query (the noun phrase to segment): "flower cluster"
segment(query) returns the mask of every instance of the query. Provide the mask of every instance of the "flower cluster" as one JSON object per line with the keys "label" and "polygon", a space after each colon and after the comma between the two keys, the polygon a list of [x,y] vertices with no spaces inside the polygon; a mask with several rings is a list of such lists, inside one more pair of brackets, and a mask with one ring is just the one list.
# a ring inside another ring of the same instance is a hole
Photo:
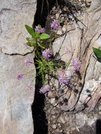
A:
{"label": "flower cluster", "polygon": [[59,76],[59,82],[62,83],[67,84],[69,82],[69,78],[66,73],[62,72]]}
{"label": "flower cluster", "polygon": [[54,29],[58,29],[60,25],[60,22],[58,20],[54,19],[51,23],[51,28]]}
{"label": "flower cluster", "polygon": [[23,74],[20,72],[18,72],[15,78],[18,80],[22,79],[23,78]]}
{"label": "flower cluster", "polygon": [[[33,63],[32,59],[27,57],[27,58],[24,59],[24,64],[27,66],[31,65]],[[23,77],[25,75],[20,72],[18,72],[15,78],[18,80],[21,80]],[[30,90],[33,88],[32,84],[27,84],[26,87],[29,91]]]}
{"label": "flower cluster", "polygon": [[[50,85],[46,84],[46,76],[47,72],[50,74],[54,72],[55,74],[55,70],[61,67],[63,65],[59,65],[64,62],[61,62],[60,64],[60,60],[53,58],[57,58],[53,55],[53,52],[50,45],[52,43],[50,42],[49,41],[49,45],[45,46],[47,43],[47,39],[51,36],[45,33],[45,29],[40,26],[41,25],[36,26],[34,30],[30,27],[27,25],[25,25],[26,29],[31,36],[31,38],[28,37],[26,38],[27,42],[28,43],[24,44],[26,46],[33,47],[33,50],[35,50],[35,58],[34,62],[36,66],[37,72],[37,76],[40,76],[42,80],[43,87],[41,87],[39,91],[41,93],[39,94],[44,94],[50,91],[51,88]],[[69,73],[68,73],[63,72],[59,74],[58,77],[56,76],[59,82],[65,84],[69,84],[70,78]],[[73,73],[78,69],[81,67],[81,63],[79,59],[77,58],[73,58],[71,62],[71,72]],[[60,27],[60,22],[58,20],[54,19],[51,23],[52,32]],[[33,64],[33,59],[28,57],[24,59],[24,63],[27,67]],[[23,78],[23,75],[26,75],[19,72],[18,73],[15,79],[19,80]],[[33,87],[31,83],[30,83],[26,85],[26,88],[29,90],[31,90]],[[62,55],[67,54],[72,54],[72,52],[68,49],[66,49],[65,53]],[[52,38],[54,39],[54,33]],[[58,65],[55,64],[59,63],[58,64]]]}
{"label": "flower cluster", "polygon": [[66,54],[72,54],[72,53],[68,48],[66,50]]}
{"label": "flower cluster", "polygon": [[47,84],[45,85],[41,88],[39,92],[42,94],[43,94],[50,91],[51,87]]}
{"label": "flower cluster", "polygon": [[[18,80],[21,80],[22,79],[24,74],[23,74],[20,72],[18,72],[15,78]],[[30,83],[26,85],[26,89],[31,90],[33,88],[32,83],[31,85]]]}
{"label": "flower cluster", "polygon": [[33,63],[32,59],[27,57],[27,58],[24,59],[24,63],[27,67],[28,66]]}
{"label": "flower cluster", "polygon": [[72,65],[73,65],[75,69],[79,69],[81,67],[81,63],[79,59],[78,58],[74,58],[72,61]]}
{"label": "flower cluster", "polygon": [[32,90],[33,87],[32,84],[31,85],[30,83],[26,85],[26,87],[28,90]]}
{"label": "flower cluster", "polygon": [[46,30],[39,25],[35,27],[35,32],[42,33],[46,32],[44,31]]}
{"label": "flower cluster", "polygon": [[45,59],[49,59],[52,55],[53,54],[51,49],[50,48],[46,48],[46,49],[42,51],[42,55]]}

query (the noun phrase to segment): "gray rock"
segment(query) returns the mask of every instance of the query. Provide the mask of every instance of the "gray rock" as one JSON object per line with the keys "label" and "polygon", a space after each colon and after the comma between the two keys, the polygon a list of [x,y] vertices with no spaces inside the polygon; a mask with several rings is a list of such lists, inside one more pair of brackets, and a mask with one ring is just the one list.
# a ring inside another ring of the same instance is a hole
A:
{"label": "gray rock", "polygon": [[56,125],[54,123],[52,126],[53,129],[56,129]]}
{"label": "gray rock", "polygon": [[[5,0],[1,0],[0,3],[0,43],[1,41],[0,50],[0,134],[33,134],[34,129],[33,127],[33,123],[31,107],[32,104],[34,99],[35,85],[35,78],[36,72],[34,71],[30,73],[26,74],[27,72],[32,70],[32,69],[36,70],[35,69],[34,65],[30,65],[29,67],[26,67],[23,62],[26,57],[30,57],[34,58],[33,54],[27,55],[28,56],[13,55],[13,56],[4,54],[6,53],[10,54],[17,53],[23,54],[29,51],[27,48],[22,45],[26,42],[26,37],[29,36],[24,26],[26,24],[32,26],[34,16],[36,9],[36,1],[30,0],[21,0],[23,1],[17,0]],[[21,72],[25,74],[23,78],[23,79],[18,81],[15,77],[17,73],[17,72]],[[31,81],[33,86],[32,90],[30,90],[26,89],[26,84],[31,83]]]}
{"label": "gray rock", "polygon": [[64,134],[62,132],[58,132],[55,134]]}
{"label": "gray rock", "polygon": [[[61,59],[67,63],[71,61],[74,58],[78,58],[82,61],[82,65],[79,71],[79,75],[75,74],[77,73],[72,74],[68,73],[70,72],[70,65],[72,64],[68,64],[67,68],[64,70],[67,75],[70,76],[70,92],[71,90],[70,97],[68,92],[63,92],[63,94],[61,93],[62,94],[58,96],[63,96],[59,98],[60,101],[67,96],[68,102],[66,104],[62,102],[61,109],[65,111],[73,111],[71,110],[77,111],[81,110],[85,108],[83,104],[88,103],[89,108],[89,111],[93,110],[98,101],[101,96],[101,95],[97,95],[95,92],[97,88],[98,91],[98,85],[100,88],[101,78],[101,63],[97,60],[96,56],[94,59],[94,54],[92,48],[93,47],[99,48],[101,45],[101,16],[100,18],[101,12],[101,7],[98,5],[101,4],[101,1],[97,0],[96,2],[93,0],[91,1],[90,2],[90,8],[86,9],[86,13],[85,10],[82,15],[79,15],[79,18],[77,17],[79,20],[76,24],[75,21],[70,25],[68,22],[67,27],[67,34],[60,37],[61,38],[56,39],[53,45],[53,49],[54,53],[55,54],[59,52],[59,55],[62,55]],[[70,50],[72,53],[73,54],[68,54],[66,53],[66,49]],[[86,89],[90,90],[90,92],[91,93],[87,94]],[[89,3],[89,0],[86,0],[87,3]],[[91,99],[91,97],[93,98],[97,98],[95,99]],[[60,87],[59,92],[61,88],[62,90],[62,87]],[[66,91],[66,88],[63,90]],[[74,85],[76,82],[76,86]],[[68,98],[69,95],[69,100]],[[82,86],[83,84],[83,88]],[[90,99],[90,103],[89,101]]]}
{"label": "gray rock", "polygon": [[63,125],[66,121],[63,116],[60,116],[57,121],[60,123],[63,123]]}

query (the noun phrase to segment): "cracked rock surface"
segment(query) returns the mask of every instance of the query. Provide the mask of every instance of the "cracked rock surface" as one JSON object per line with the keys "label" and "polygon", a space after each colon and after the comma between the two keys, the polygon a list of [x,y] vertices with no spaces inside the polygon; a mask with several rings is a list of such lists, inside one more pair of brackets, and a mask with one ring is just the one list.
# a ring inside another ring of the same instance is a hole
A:
{"label": "cracked rock surface", "polygon": [[[53,10],[49,16],[51,19],[55,18],[59,20],[64,19],[66,20],[65,24],[65,33],[64,30],[64,26],[61,26],[57,33],[59,37],[55,41],[53,45],[53,48],[54,54],[59,53],[59,55],[62,55],[62,60],[66,62],[67,62],[77,57],[78,58],[82,61],[82,65],[79,71],[73,74],[74,75],[69,74],[71,77],[69,84],[69,86],[63,85],[65,84],[60,84],[56,79],[52,78],[51,81],[52,90],[46,94],[46,105],[45,109],[48,121],[49,130],[49,134],[55,133],[68,134],[85,134],[83,133],[91,134],[95,134],[96,128],[96,121],[100,118],[100,114],[101,114],[99,110],[101,106],[100,105],[101,103],[97,104],[99,100],[101,97],[101,62],[97,60],[93,52],[92,47],[96,47],[97,48],[101,47],[101,1],[99,0],[95,0],[97,1],[92,0],[91,2],[90,0],[90,6],[85,10],[80,13],[79,11],[75,13],[75,17],[76,16],[78,20],[76,22],[72,15],[69,15],[69,22],[68,20],[68,16],[66,13],[66,6],[64,10],[65,11],[64,15],[63,12],[58,9],[54,8],[55,12],[55,14]],[[70,55],[68,54],[63,55],[64,54],[67,48],[68,49],[74,54]],[[68,74],[70,68],[68,66],[64,71]],[[87,125],[89,127],[86,129]],[[95,109],[96,104],[97,106]],[[67,12],[68,14],[68,9]]]}
{"label": "cracked rock surface", "polygon": [[[23,45],[26,41],[25,39],[28,35],[26,30],[25,29],[24,25],[26,24],[32,26],[33,21],[35,12],[36,10],[36,1],[34,0],[5,0],[1,0],[0,3],[0,134],[32,134],[34,130],[33,126],[33,122],[31,108],[34,99],[35,83],[35,78],[36,72],[30,73],[24,76],[22,80],[18,81],[15,77],[18,71],[19,72],[26,73],[31,70],[35,68],[34,67],[33,63],[30,67],[26,67],[24,64],[24,59],[27,57],[34,57],[33,53],[28,55],[22,56],[18,54],[25,54],[30,51]],[[27,89],[26,88],[26,84],[30,83],[33,79],[33,88],[31,91]],[[8,55],[4,54],[7,53]]]}

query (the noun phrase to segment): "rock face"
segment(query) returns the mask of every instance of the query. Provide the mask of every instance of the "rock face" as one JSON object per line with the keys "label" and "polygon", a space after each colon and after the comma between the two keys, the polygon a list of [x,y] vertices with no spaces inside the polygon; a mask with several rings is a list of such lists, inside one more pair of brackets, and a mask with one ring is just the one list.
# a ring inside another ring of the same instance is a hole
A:
{"label": "rock face", "polygon": [[[97,60],[97,59],[93,52],[92,47],[100,48],[101,44],[101,15],[100,17],[101,12],[99,4],[101,4],[101,1],[97,0],[99,1],[91,1],[91,6],[85,11],[81,13],[76,13],[77,20],[76,22],[72,15],[71,17],[71,21],[67,23],[67,33],[63,36],[55,41],[53,45],[54,53],[59,52],[59,55],[63,55],[61,59],[67,63],[71,61],[71,60],[75,58],[79,58],[82,63],[82,65],[79,71],[73,74],[74,75],[70,74],[68,75],[71,76],[69,87],[69,88],[65,86],[63,88],[63,84],[58,90],[58,93],[60,89],[64,90],[63,94],[60,95],[60,101],[61,101],[65,102],[62,100],[67,99],[69,103],[64,103],[61,107],[62,110],[66,111],[70,111],[74,110],[75,112],[80,111],[86,108],[88,112],[89,111],[92,111],[97,103],[101,96],[100,88],[101,88],[101,62]],[[71,67],[67,66],[67,67],[65,71],[67,74],[67,76],[70,71]],[[73,54],[64,54],[66,51],[66,49],[70,50]]]}
{"label": "rock face", "polygon": [[[35,54],[29,54],[25,56],[22,55],[30,51],[22,44],[26,43],[25,37],[29,36],[26,31],[24,25],[26,24],[31,26],[33,22],[34,16],[36,9],[36,0],[6,0],[1,0],[0,3],[0,44],[1,42],[0,49],[0,134],[33,134],[34,129],[33,128],[33,122],[31,110],[31,106],[33,102],[34,98],[35,87],[35,74],[36,76],[35,68],[33,64],[29,66],[28,67],[24,65],[24,58],[29,57],[33,58]],[[25,74],[21,80],[17,80],[16,78],[17,72],[21,72]],[[32,83],[33,88],[30,90],[26,89],[26,84],[30,84],[28,83]],[[35,70],[27,74],[27,72],[28,72],[32,70],[33,68]],[[4,54],[7,53],[8,55]],[[21,55],[18,54],[23,54]]]}
{"label": "rock face", "polygon": [[[60,28],[57,32],[59,38],[56,39],[53,45],[53,48],[54,54],[57,54],[58,60],[62,54],[61,59],[67,63],[71,61],[74,58],[78,58],[81,60],[82,64],[80,70],[73,74],[70,73],[70,66],[67,65],[65,69],[61,67],[61,70],[65,72],[67,75],[71,76],[68,84],[69,86],[59,83],[57,79],[52,78],[51,81],[52,90],[46,94],[46,108],[45,108],[48,121],[48,126],[49,134],[54,133],[58,133],[60,132],[66,134],[82,134],[86,133],[91,134],[89,133],[95,134],[97,130],[96,122],[100,117],[101,115],[100,110],[101,106],[101,101],[99,102],[100,104],[95,108],[96,105],[101,97],[101,62],[97,60],[97,59],[93,52],[92,47],[96,47],[97,48],[101,47],[101,0],[93,0],[86,4],[90,4],[89,8],[84,8],[84,10],[80,12],[81,11],[79,11],[74,14],[77,18],[70,14],[69,15],[65,14],[69,12],[69,11],[66,12],[66,6],[63,12],[55,9],[55,11],[53,10],[51,14],[50,18],[55,18],[59,20],[59,21],[64,19],[66,20],[64,24]],[[91,127],[94,129],[92,131],[88,130],[86,126]],[[73,53],[66,53],[66,49],[70,50]],[[64,27],[65,25],[65,29],[64,31]],[[81,129],[84,128],[85,130]]]}

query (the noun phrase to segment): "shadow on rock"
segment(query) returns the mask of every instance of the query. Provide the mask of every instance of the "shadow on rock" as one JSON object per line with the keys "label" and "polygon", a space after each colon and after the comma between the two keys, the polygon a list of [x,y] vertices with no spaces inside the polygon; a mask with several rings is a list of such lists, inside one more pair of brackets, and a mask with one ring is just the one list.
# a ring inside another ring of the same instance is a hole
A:
{"label": "shadow on rock", "polygon": [[45,97],[44,95],[39,93],[39,89],[41,88],[42,84],[41,79],[37,78],[36,81],[37,79],[38,83],[36,82],[35,92],[35,96],[34,101],[32,107],[32,112],[33,118],[34,122],[33,120],[34,124],[34,133],[32,134],[48,134],[48,130],[47,121],[45,113],[43,109],[44,109],[44,105]]}
{"label": "shadow on rock", "polygon": [[101,119],[98,119],[96,122],[96,134],[101,134]]}

